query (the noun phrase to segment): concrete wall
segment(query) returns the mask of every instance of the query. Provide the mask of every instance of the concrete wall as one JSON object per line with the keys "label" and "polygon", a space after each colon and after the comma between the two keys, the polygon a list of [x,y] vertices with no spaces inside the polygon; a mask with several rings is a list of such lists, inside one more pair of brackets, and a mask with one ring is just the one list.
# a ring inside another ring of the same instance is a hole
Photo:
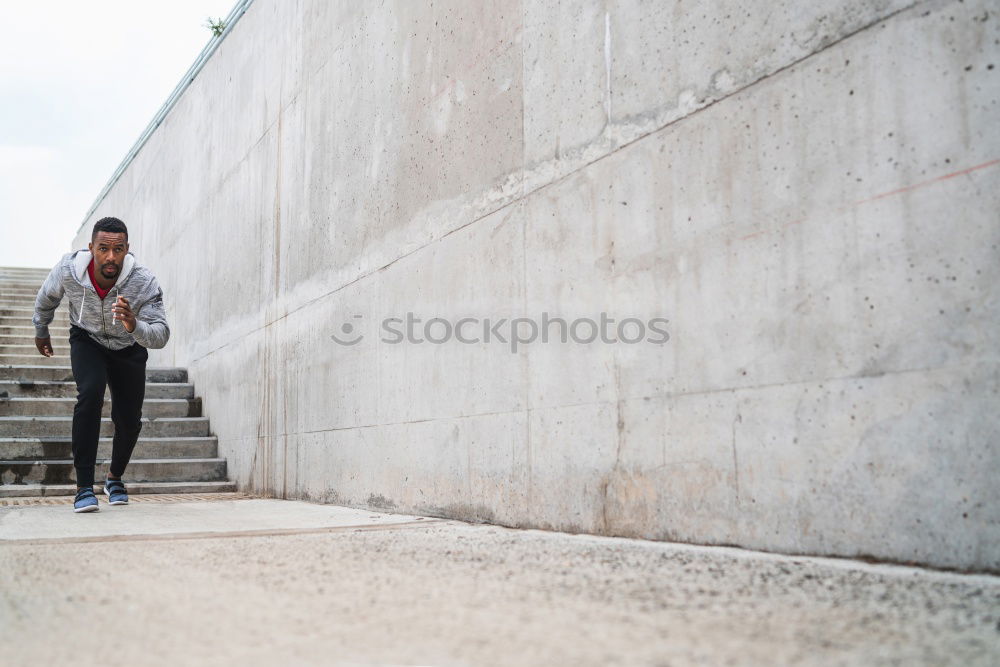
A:
{"label": "concrete wall", "polygon": [[[506,0],[495,2],[375,3],[257,0],[80,232],[74,246],[84,245],[93,220],[113,213],[131,225],[133,247],[164,283],[174,339],[150,363],[188,366],[234,476],[242,487],[269,494],[523,526],[819,554],[872,557],[960,568],[1000,570],[1000,366],[1000,132],[1000,18],[986,0],[927,2],[852,0],[771,3]],[[669,317],[667,344],[524,345],[386,344],[377,321],[409,311],[423,317],[599,316]],[[340,346],[330,339],[348,321],[367,334],[357,346]]]}

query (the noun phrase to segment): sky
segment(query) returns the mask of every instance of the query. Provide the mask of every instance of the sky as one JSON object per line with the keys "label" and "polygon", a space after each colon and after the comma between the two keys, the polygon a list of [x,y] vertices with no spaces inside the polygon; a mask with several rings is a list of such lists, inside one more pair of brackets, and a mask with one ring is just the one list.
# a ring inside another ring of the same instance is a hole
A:
{"label": "sky", "polygon": [[29,266],[51,268],[69,248],[85,216],[111,175],[213,35],[205,21],[227,16],[237,0],[172,0],[166,3],[149,0],[0,0],[0,266]]}

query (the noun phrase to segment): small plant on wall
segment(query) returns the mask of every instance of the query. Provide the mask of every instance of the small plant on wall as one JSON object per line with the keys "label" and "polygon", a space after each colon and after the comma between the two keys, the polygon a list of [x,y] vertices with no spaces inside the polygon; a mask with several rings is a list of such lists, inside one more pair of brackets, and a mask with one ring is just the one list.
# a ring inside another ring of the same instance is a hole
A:
{"label": "small plant on wall", "polygon": [[208,17],[204,26],[210,29],[215,37],[221,36],[226,26],[224,20],[221,18],[215,19]]}

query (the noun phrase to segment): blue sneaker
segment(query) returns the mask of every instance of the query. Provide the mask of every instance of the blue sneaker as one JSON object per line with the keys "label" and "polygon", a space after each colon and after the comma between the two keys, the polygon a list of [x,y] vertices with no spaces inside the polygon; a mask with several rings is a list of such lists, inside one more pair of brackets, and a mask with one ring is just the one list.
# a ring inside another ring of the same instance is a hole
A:
{"label": "blue sneaker", "polygon": [[98,501],[91,487],[79,488],[74,501],[74,512],[90,512],[99,510]]}
{"label": "blue sneaker", "polygon": [[120,480],[116,480],[106,479],[103,489],[105,494],[109,497],[109,504],[116,505],[128,504],[129,500],[124,483]]}

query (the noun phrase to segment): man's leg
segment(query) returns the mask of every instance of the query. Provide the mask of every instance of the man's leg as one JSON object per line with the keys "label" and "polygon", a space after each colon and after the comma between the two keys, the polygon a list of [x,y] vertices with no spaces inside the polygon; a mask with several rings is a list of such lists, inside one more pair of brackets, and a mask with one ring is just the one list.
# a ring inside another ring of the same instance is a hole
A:
{"label": "man's leg", "polygon": [[142,427],[141,419],[145,388],[148,351],[137,343],[129,347],[110,353],[111,361],[108,370],[108,382],[110,387],[112,404],[111,415],[115,428],[109,479],[120,479],[129,461]]}
{"label": "man's leg", "polygon": [[77,402],[74,408],[72,427],[72,448],[78,488],[91,488],[94,483],[94,471],[100,433],[101,417],[107,380],[107,369],[104,349],[90,338],[83,330],[73,327],[70,336],[70,351],[72,371],[77,387]]}

